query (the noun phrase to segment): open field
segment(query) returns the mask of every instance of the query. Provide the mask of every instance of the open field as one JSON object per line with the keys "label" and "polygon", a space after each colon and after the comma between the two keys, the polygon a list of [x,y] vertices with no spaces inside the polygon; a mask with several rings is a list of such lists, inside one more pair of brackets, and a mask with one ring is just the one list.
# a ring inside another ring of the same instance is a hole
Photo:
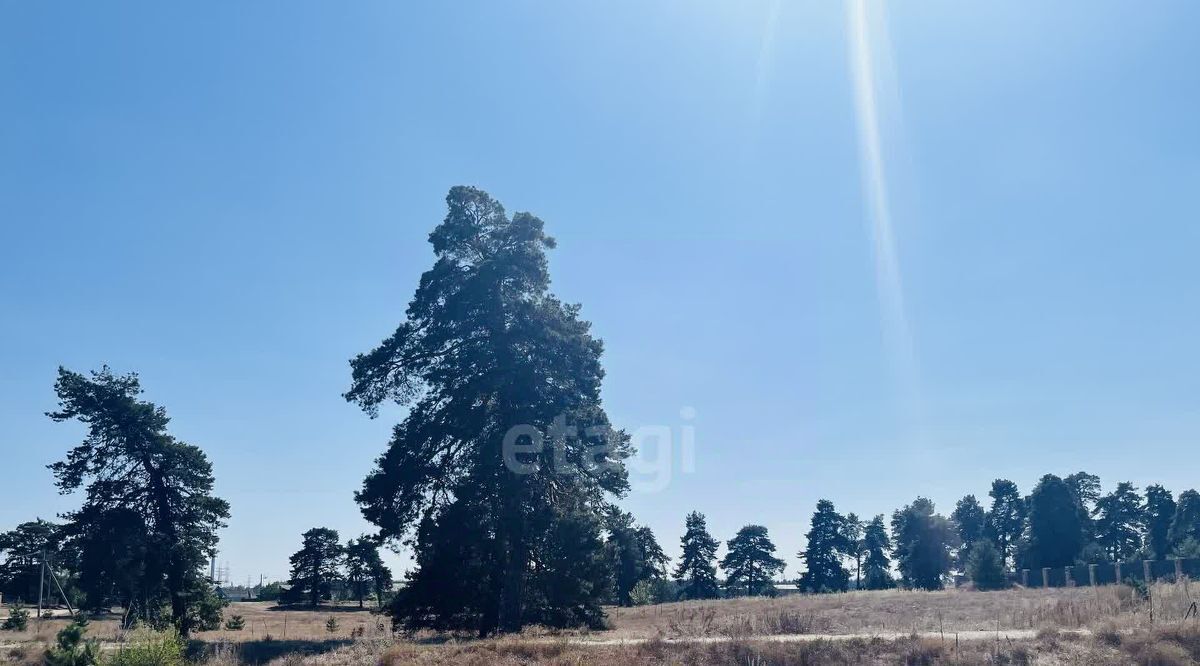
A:
{"label": "open field", "polygon": [[[231,603],[224,611],[225,618],[240,614],[245,620],[245,628],[240,631],[221,630],[195,633],[194,639],[206,643],[261,641],[267,639],[278,641],[294,640],[309,641],[350,640],[354,629],[362,629],[362,638],[377,639],[391,637],[390,618],[373,614],[368,609],[360,611],[356,605],[321,606],[317,609],[280,607],[270,602]],[[31,616],[28,629],[23,632],[0,632],[0,644],[53,641],[55,634],[70,622],[65,610],[55,609],[55,617],[38,622]],[[117,616],[94,618],[89,624],[89,636],[108,642],[120,642],[124,636]],[[326,622],[332,616],[338,623],[338,629],[334,632],[327,631]],[[0,618],[5,617],[8,612],[0,609]]]}
{"label": "open field", "polygon": [[[937,592],[888,591],[759,599],[748,598],[609,609],[612,630],[597,632],[551,632],[533,629],[520,636],[478,642],[469,638],[423,635],[408,638],[392,637],[387,618],[346,606],[281,610],[265,603],[234,603],[225,612],[244,616],[247,628],[239,632],[222,631],[196,633],[192,646],[194,660],[214,666],[264,662],[282,665],[419,664],[758,664],[897,663],[1200,664],[1200,624],[1188,614],[1195,586],[1182,583],[1153,585],[1148,600],[1127,586],[977,592],[961,590]],[[14,663],[37,663],[42,648],[66,622],[65,618],[32,623],[26,632],[0,634]],[[90,635],[112,645],[126,639],[113,618],[93,621]],[[329,633],[325,621],[336,618],[338,629]]]}

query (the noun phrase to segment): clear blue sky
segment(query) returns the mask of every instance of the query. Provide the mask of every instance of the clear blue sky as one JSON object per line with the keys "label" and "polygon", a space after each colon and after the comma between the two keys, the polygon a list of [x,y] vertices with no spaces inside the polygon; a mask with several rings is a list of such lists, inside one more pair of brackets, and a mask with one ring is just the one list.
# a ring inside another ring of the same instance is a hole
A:
{"label": "clear blue sky", "polygon": [[749,521],[767,525],[795,575],[804,527],[818,497],[867,517],[927,494],[947,513],[956,498],[1003,475],[1028,490],[1039,475],[1087,470],[1105,481],[1162,482],[1175,491],[1198,485],[1200,170],[1200,6],[1195,3],[905,3],[868,5],[862,45],[841,3],[637,2],[392,3],[2,3],[0,12],[0,528],[74,507],[80,498],[56,496],[46,466],[79,440],[81,429],[48,421],[56,365],[140,371],[149,398],[169,408],[175,434],[206,449],[234,514],[221,546],[234,578],[282,576],[302,530],[324,524],[352,537],[366,530],[351,496],[385,444],[396,410],[373,421],[343,401],[349,358],[391,333],[432,254],[425,235],[442,217],[447,188],[470,183],[543,218],[560,245],[550,258],[555,292],[578,303],[606,343],[606,406],[618,425],[681,425],[680,409],[695,409],[697,470],[623,501],[675,553],[686,511],[703,510],[721,540]]}

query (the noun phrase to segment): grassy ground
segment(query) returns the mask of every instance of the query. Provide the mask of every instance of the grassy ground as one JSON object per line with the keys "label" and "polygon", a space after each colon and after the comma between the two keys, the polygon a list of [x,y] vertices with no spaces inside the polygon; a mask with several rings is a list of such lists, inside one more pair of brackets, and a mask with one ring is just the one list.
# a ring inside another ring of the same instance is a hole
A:
{"label": "grassy ground", "polygon": [[1142,598],[1129,586],[1113,586],[1046,589],[1016,589],[993,592],[954,590],[935,592],[888,591],[882,592],[857,592],[835,595],[799,595],[772,599],[754,598],[680,603],[617,609],[610,613],[616,637],[750,636],[754,635],[955,632],[1005,629],[1084,628],[1112,621],[1129,628],[1150,626],[1152,616],[1161,622],[1184,617],[1193,600],[1193,593],[1200,597],[1200,585],[1183,583],[1153,585],[1149,599]]}
{"label": "grassy ground", "polygon": [[[386,618],[346,606],[282,610],[263,603],[233,604],[225,615],[241,614],[247,625],[241,632],[216,631],[196,634],[192,647],[193,659],[210,666],[271,663],[277,666],[508,664],[598,665],[643,664],[943,664],[1200,664],[1200,627],[1194,618],[1183,619],[1193,600],[1193,585],[1155,585],[1147,598],[1125,586],[1047,590],[911,592],[898,591],[677,603],[626,609],[610,609],[611,631],[554,633],[532,628],[521,636],[484,641],[424,635],[411,640],[392,638]],[[11,663],[38,664],[42,646],[66,620],[51,620],[20,634],[0,633],[0,641],[22,641],[8,653]],[[94,622],[90,634],[105,641],[122,640],[114,619]],[[325,626],[331,616],[339,626],[331,633]]]}
{"label": "grassy ground", "polygon": [[[277,641],[305,641],[350,640],[356,629],[361,630],[363,638],[377,639],[391,636],[389,618],[358,609],[357,605],[328,605],[313,609],[303,607],[281,608],[269,602],[243,602],[230,604],[224,611],[225,618],[240,614],[245,620],[245,628],[240,631],[221,630],[194,633],[195,640],[207,643],[260,641],[266,639]],[[31,615],[28,628],[22,632],[0,632],[0,644],[52,642],[56,633],[70,622],[65,611],[55,610],[55,617],[38,621]],[[107,642],[119,642],[123,637],[118,616],[94,618],[89,625],[89,636]],[[338,624],[334,632],[327,631],[326,623],[331,616]],[[6,616],[8,610],[2,610],[0,618]]]}

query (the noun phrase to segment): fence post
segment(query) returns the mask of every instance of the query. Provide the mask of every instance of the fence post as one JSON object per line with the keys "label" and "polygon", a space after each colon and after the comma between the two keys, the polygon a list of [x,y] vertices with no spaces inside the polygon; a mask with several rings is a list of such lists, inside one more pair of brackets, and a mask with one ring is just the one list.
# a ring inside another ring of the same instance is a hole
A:
{"label": "fence post", "polygon": [[1183,562],[1181,558],[1175,558],[1174,562],[1175,570],[1175,575],[1177,582],[1183,578]]}
{"label": "fence post", "polygon": [[1089,582],[1092,587],[1096,586],[1096,564],[1088,564],[1089,578]]}
{"label": "fence post", "polygon": [[1066,587],[1074,587],[1075,583],[1073,575],[1073,566],[1065,566],[1064,569],[1064,578]]}
{"label": "fence post", "polygon": [[1029,569],[1022,569],[1021,574],[1022,587],[1028,587]]}
{"label": "fence post", "polygon": [[1152,560],[1143,560],[1143,568],[1144,578],[1147,585],[1148,585],[1154,582],[1152,576]]}
{"label": "fence post", "polygon": [[1050,588],[1049,575],[1050,567],[1042,567],[1042,579],[1044,588]]}
{"label": "fence post", "polygon": [[1118,561],[1114,563],[1115,582],[1119,585],[1122,581],[1121,570],[1121,562]]}

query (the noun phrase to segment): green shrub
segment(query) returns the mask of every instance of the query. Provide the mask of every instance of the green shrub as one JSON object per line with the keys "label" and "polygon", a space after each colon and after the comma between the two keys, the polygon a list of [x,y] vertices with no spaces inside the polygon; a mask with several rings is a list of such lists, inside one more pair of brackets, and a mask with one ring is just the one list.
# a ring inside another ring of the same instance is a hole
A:
{"label": "green shrub", "polygon": [[55,645],[48,650],[45,655],[45,662],[47,666],[95,666],[99,663],[100,649],[99,642],[95,640],[85,640],[84,636],[87,629],[87,619],[81,616],[74,622],[57,633]]}
{"label": "green shrub", "polygon": [[331,633],[335,633],[338,629],[339,625],[335,617],[331,616],[326,621],[325,625],[327,632]]}
{"label": "green shrub", "polygon": [[990,541],[982,540],[972,546],[967,559],[966,570],[970,579],[978,590],[998,590],[1008,587],[1008,580],[1003,567],[1003,561],[998,550]]}
{"label": "green shrub", "polygon": [[630,601],[633,606],[637,606],[648,605],[654,603],[654,592],[652,584],[649,580],[641,580],[630,591]]}
{"label": "green shrub", "polygon": [[10,607],[9,617],[5,621],[0,627],[0,629],[10,631],[23,631],[28,627],[29,612],[23,608],[19,603]]}
{"label": "green shrub", "polygon": [[130,641],[120,647],[105,666],[180,666],[184,664],[185,643],[175,631],[158,632],[146,630],[135,632]]}
{"label": "green shrub", "polygon": [[244,629],[246,623],[242,615],[232,615],[227,621],[226,619],[224,626],[227,631],[240,631]]}

